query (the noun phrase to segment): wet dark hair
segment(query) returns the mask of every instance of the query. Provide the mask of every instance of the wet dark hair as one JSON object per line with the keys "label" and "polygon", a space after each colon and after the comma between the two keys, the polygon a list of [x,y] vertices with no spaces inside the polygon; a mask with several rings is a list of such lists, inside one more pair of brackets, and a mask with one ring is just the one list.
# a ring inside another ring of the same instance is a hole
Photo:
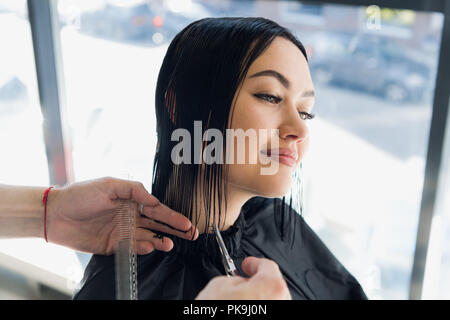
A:
{"label": "wet dark hair", "polygon": [[[223,216],[222,207],[222,197],[227,204],[226,187],[227,166],[223,164],[195,164],[195,155],[192,151],[190,164],[174,164],[171,160],[171,151],[180,141],[171,141],[172,132],[179,128],[187,129],[194,138],[194,121],[201,121],[202,125],[201,137],[206,129],[213,128],[220,130],[226,139],[225,131],[231,124],[230,112],[234,111],[233,98],[240,88],[250,66],[257,57],[261,55],[276,37],[282,37],[294,43],[307,59],[305,48],[297,38],[288,30],[275,22],[264,18],[234,17],[206,18],[191,23],[175,36],[169,46],[161,67],[157,82],[155,101],[158,139],[153,168],[152,194],[169,207],[183,214],[190,220],[198,214],[196,196],[197,187],[201,184],[206,215],[206,227],[216,225],[215,217],[216,201],[217,196],[219,225]],[[284,205],[275,207],[277,220],[282,238],[287,214]],[[191,143],[191,150],[195,150],[193,137]],[[214,219],[211,225],[211,213]],[[289,214],[292,206],[290,202]]]}

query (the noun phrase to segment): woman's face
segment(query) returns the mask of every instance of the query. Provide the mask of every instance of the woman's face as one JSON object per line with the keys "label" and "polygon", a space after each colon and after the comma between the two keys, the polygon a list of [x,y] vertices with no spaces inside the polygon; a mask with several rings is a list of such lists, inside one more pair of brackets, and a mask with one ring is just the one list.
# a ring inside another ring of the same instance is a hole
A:
{"label": "woman's face", "polygon": [[[239,147],[235,139],[235,156],[233,164],[229,165],[228,184],[234,189],[239,189],[250,194],[268,197],[276,197],[284,195],[288,192],[291,186],[291,175],[306,153],[309,141],[307,117],[311,112],[314,102],[314,89],[306,59],[298,47],[285,38],[277,37],[265,51],[251,65],[240,89],[235,96],[236,103],[230,129],[255,129],[257,138],[257,155],[254,148],[250,148],[248,138],[243,149]],[[270,155],[274,156],[279,148],[282,154],[283,149],[288,149],[294,156],[279,156],[279,161],[274,162],[270,165],[261,163],[267,158],[260,153],[267,149]],[[245,164],[237,164],[237,155],[245,149]],[[262,174],[263,170],[270,167],[273,174]],[[271,135],[271,129],[279,129],[278,134]],[[256,157],[257,161],[249,164],[251,157]],[[265,129],[266,135],[260,134],[260,129]]]}

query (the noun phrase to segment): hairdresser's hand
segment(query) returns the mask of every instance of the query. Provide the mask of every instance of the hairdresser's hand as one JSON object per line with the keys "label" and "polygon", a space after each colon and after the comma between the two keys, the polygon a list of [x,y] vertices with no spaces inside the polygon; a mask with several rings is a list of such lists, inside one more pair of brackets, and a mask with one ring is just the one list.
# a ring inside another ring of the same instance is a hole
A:
{"label": "hairdresser's hand", "polygon": [[213,279],[206,286],[199,294],[196,299],[199,300],[290,300],[291,296],[286,283],[281,273],[277,264],[271,260],[263,258],[247,257],[242,264],[243,271],[251,277],[249,278],[220,276]]}
{"label": "hairdresser's hand", "polygon": [[[166,237],[161,239],[148,229],[165,232],[186,239],[198,238],[198,232],[186,217],[168,208],[152,195],[148,193],[141,183],[111,178],[103,178],[95,180],[73,184],[67,187],[59,189],[53,189],[49,192],[47,218],[47,235],[48,241],[69,247],[79,251],[100,254],[113,254],[115,247],[115,231],[117,227],[114,221],[114,210],[119,206],[119,199],[130,199],[143,205],[142,216],[138,214],[136,221],[136,241],[138,254],[146,254],[155,250],[170,251],[173,246],[172,240]],[[186,232],[174,230],[164,224],[176,229]]]}

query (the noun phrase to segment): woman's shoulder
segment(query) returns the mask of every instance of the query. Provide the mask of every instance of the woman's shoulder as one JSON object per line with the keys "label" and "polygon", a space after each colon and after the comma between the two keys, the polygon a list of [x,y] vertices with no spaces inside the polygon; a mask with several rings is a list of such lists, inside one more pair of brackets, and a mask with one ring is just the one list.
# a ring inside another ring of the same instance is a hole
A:
{"label": "woman's shoulder", "polygon": [[276,246],[283,249],[288,256],[292,256],[301,255],[302,259],[310,264],[318,267],[323,264],[325,268],[334,268],[336,272],[342,271],[343,266],[318,235],[298,212],[281,199],[277,198],[273,198],[255,197],[245,204],[249,206],[244,212],[247,234],[251,235],[259,232],[264,235],[264,239],[270,239],[270,241],[265,241],[265,246]]}
{"label": "woman's shoulder", "polygon": [[[274,198],[255,197],[249,200],[244,212],[246,223],[246,234],[250,237],[249,241],[254,245],[260,247],[265,256],[277,262],[285,273],[295,278],[301,275],[303,281],[308,285],[318,298],[344,298],[367,299],[359,283],[330,250],[318,235],[298,212],[289,207],[282,199]],[[330,294],[330,290],[336,293],[336,297]],[[337,294],[340,289],[341,293]]]}

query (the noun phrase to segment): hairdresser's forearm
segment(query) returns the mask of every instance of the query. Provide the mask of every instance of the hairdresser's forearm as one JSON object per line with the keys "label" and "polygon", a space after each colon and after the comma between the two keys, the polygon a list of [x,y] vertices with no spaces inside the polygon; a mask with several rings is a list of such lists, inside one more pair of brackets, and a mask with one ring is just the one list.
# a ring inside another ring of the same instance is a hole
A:
{"label": "hairdresser's forearm", "polygon": [[[0,185],[0,238],[36,237],[43,238],[44,209],[42,200],[46,187],[26,187],[16,186]],[[57,191],[53,189],[49,196],[49,202]],[[49,219],[50,214],[48,210],[47,214]]]}

